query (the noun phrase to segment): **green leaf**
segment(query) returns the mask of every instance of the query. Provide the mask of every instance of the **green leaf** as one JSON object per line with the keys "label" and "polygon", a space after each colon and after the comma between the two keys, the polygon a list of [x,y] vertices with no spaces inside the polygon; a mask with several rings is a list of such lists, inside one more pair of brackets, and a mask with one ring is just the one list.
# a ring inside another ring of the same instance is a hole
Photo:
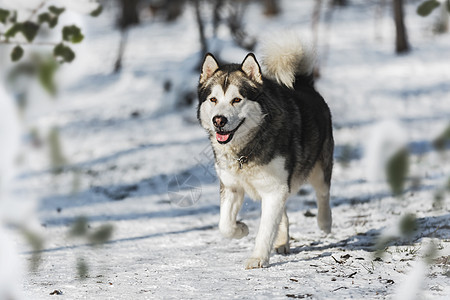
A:
{"label": "green leaf", "polygon": [[417,8],[417,12],[420,16],[424,17],[430,15],[432,11],[440,5],[440,2],[436,0],[428,0],[424,2]]}
{"label": "green leaf", "polygon": [[47,12],[43,13],[42,13],[38,15],[38,20],[39,24],[42,24],[46,22],[46,23],[50,24],[52,16],[51,18],[51,15]]}
{"label": "green leaf", "polygon": [[36,36],[38,32],[39,28],[39,25],[33,22],[27,21],[23,23],[21,31],[27,40],[28,42],[32,42]]}
{"label": "green leaf", "polygon": [[55,47],[53,52],[54,56],[58,58],[58,57],[62,59],[62,62],[71,62],[73,61],[75,57],[75,53],[67,46],[66,46],[62,43],[61,43],[56,46]]}
{"label": "green leaf", "polygon": [[53,17],[50,22],[49,24],[50,28],[54,28],[58,23],[58,17]]}
{"label": "green leaf", "polygon": [[54,28],[57,25],[58,21],[58,16],[54,16],[50,14],[47,12],[39,14],[38,19],[39,24],[48,23],[48,24],[50,28]]}
{"label": "green leaf", "polygon": [[95,17],[99,16],[102,12],[103,11],[103,7],[100,3],[97,8],[98,9],[96,9],[90,13],[90,16]]}
{"label": "green leaf", "polygon": [[389,184],[394,195],[398,196],[402,194],[404,188],[405,180],[409,170],[409,153],[407,149],[401,149],[391,157],[387,163],[386,168],[387,180]]}
{"label": "green leaf", "polygon": [[432,143],[435,148],[439,151],[444,151],[449,144],[450,146],[450,125],[435,139],[434,139]]}
{"label": "green leaf", "polygon": [[22,227],[20,231],[23,236],[30,246],[32,247],[33,251],[31,257],[30,266],[32,271],[36,271],[41,261],[41,252],[44,247],[44,240],[41,236],[30,230],[24,227]]}
{"label": "green leaf", "polygon": [[57,89],[55,81],[55,75],[59,65],[56,60],[52,57],[51,56],[47,59],[45,59],[41,61],[38,67],[38,77],[39,81],[43,87],[48,93],[52,95],[56,95]]}
{"label": "green leaf", "polygon": [[9,22],[14,23],[18,22],[17,21],[17,11],[12,11],[12,13],[9,19]]}
{"label": "green leaf", "polygon": [[72,26],[65,26],[62,30],[63,40],[68,41],[74,43],[80,43],[84,38],[83,34],[81,33],[81,29],[75,25],[70,25]]}
{"label": "green leaf", "polygon": [[22,31],[23,24],[21,23],[16,23],[5,32],[5,37],[7,38],[14,37],[17,33]]}
{"label": "green leaf", "polygon": [[30,246],[31,246],[34,251],[39,251],[43,249],[44,247],[44,241],[41,236],[34,232],[28,229],[24,228],[22,228],[21,232]]}
{"label": "green leaf", "polygon": [[54,6],[50,6],[49,9],[50,12],[57,16],[58,16],[64,12],[65,10],[65,8],[61,7],[63,8],[58,8]]}
{"label": "green leaf", "polygon": [[102,244],[106,242],[111,238],[113,231],[113,226],[109,224],[106,224],[101,226],[94,232],[88,237],[89,241],[93,244]]}
{"label": "green leaf", "polygon": [[88,219],[86,217],[82,216],[81,216],[76,219],[69,232],[69,236],[75,237],[84,236],[87,234],[88,223]]}
{"label": "green leaf", "polygon": [[21,59],[24,53],[24,51],[22,47],[18,45],[15,47],[14,47],[11,53],[11,59],[14,63],[15,62]]}
{"label": "green leaf", "polygon": [[0,23],[6,24],[6,22],[10,14],[10,11],[6,10],[0,8]]}
{"label": "green leaf", "polygon": [[23,23],[17,23],[13,25],[10,29],[6,31],[5,35],[7,38],[12,37],[14,37],[18,32],[22,32],[23,36],[24,35],[28,42],[32,42],[36,36],[38,32],[39,28],[39,25],[33,22],[27,21]]}
{"label": "green leaf", "polygon": [[80,258],[78,258],[77,261],[77,271],[79,279],[83,280],[84,279],[87,277],[88,277],[89,269],[88,265],[85,260],[86,259]]}
{"label": "green leaf", "polygon": [[63,170],[64,165],[66,164],[66,160],[63,154],[63,150],[62,149],[60,136],[58,128],[54,127],[50,130],[50,132],[48,138],[48,142],[50,150],[50,160],[52,169],[52,173],[57,174],[61,173]]}
{"label": "green leaf", "polygon": [[400,233],[404,236],[409,236],[411,235],[417,230],[418,226],[416,216],[413,214],[405,214],[401,219],[399,225]]}

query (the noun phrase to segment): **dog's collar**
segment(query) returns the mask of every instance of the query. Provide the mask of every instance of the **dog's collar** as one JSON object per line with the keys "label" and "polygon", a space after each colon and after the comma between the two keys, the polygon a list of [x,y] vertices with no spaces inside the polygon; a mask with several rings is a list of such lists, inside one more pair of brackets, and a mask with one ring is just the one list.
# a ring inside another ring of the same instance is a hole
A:
{"label": "dog's collar", "polygon": [[239,164],[240,169],[243,169],[244,164],[248,163],[249,158],[253,152],[254,149],[252,149],[252,151],[247,155],[242,155],[238,158],[236,158],[236,159]]}
{"label": "dog's collar", "polygon": [[243,165],[248,162],[248,156],[240,156],[240,157],[235,159],[238,161],[240,168],[241,169],[243,169]]}

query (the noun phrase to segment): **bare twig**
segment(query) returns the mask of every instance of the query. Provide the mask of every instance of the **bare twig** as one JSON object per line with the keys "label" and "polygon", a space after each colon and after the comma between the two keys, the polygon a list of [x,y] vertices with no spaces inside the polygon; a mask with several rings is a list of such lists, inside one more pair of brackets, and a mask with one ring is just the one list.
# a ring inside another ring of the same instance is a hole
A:
{"label": "bare twig", "polygon": [[229,16],[227,21],[230,31],[235,42],[241,47],[249,51],[253,51],[255,47],[257,42],[255,38],[248,35],[243,28],[243,22],[242,22],[245,11],[247,7],[247,3],[240,3],[240,6],[237,2],[236,5],[229,6]]}
{"label": "bare twig", "polygon": [[122,67],[122,59],[124,54],[128,36],[128,28],[123,28],[121,31],[121,38],[119,46],[118,54],[114,67],[114,73],[119,73]]}
{"label": "bare twig", "polygon": [[350,278],[354,278],[352,277],[358,273],[356,271],[351,274],[346,277]]}
{"label": "bare twig", "polygon": [[343,264],[344,262],[341,260],[337,260],[334,256],[330,256],[334,259],[335,262],[339,264]]}
{"label": "bare twig", "polygon": [[[321,14],[322,6],[322,0],[315,0],[315,2],[312,15],[312,20],[311,27],[313,36],[312,45],[313,43],[313,48],[317,50],[318,52],[319,34],[319,26]],[[314,76],[315,78],[319,77],[320,72],[319,69],[319,64],[317,61],[314,67]]]}
{"label": "bare twig", "polygon": [[45,0],[41,2],[36,8],[32,10],[30,15],[27,20],[27,21],[31,21],[32,19],[37,13],[40,9],[44,7],[47,1],[48,0]]}
{"label": "bare twig", "polygon": [[200,0],[195,0],[194,3],[196,19],[198,27],[200,40],[202,55],[206,54],[208,51],[208,47],[205,35],[204,28],[204,22],[201,15],[200,6]]}
{"label": "bare twig", "polygon": [[222,19],[221,13],[220,13],[225,3],[224,2],[226,1],[222,0],[216,0],[214,4],[213,13],[213,34],[215,38],[217,35],[217,31],[220,23]]}
{"label": "bare twig", "polygon": [[348,289],[348,287],[340,286],[342,287],[337,288],[332,291],[333,292],[337,291],[341,289]]}
{"label": "bare twig", "polygon": [[59,43],[53,42],[28,42],[9,40],[0,40],[0,45],[12,45],[29,46],[33,45],[40,46],[55,46]]}

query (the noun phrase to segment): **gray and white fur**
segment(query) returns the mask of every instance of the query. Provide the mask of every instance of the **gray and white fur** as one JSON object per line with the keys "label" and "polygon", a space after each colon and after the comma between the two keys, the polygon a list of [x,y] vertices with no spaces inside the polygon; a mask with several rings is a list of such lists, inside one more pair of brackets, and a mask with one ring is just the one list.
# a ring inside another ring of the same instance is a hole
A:
{"label": "gray and white fur", "polygon": [[262,201],[261,219],[253,252],[244,266],[248,269],[268,266],[271,251],[275,248],[276,252],[285,254],[289,253],[289,238],[288,217],[286,211],[286,202],[289,196],[297,193],[303,183],[309,182],[316,191],[318,210],[318,226],[327,233],[331,232],[332,217],[329,203],[334,144],[332,133],[331,116],[328,106],[313,85],[312,69],[314,58],[312,51],[307,50],[295,35],[285,34],[266,41],[262,66],[265,71],[263,75],[255,56],[249,53],[241,64],[225,64],[220,66],[216,59],[210,54],[206,54],[202,67],[198,89],[199,100],[198,117],[200,123],[208,133],[215,156],[215,166],[220,182],[220,210],[219,231],[227,238],[241,238],[250,233],[245,223],[236,220],[246,194],[253,199]]}

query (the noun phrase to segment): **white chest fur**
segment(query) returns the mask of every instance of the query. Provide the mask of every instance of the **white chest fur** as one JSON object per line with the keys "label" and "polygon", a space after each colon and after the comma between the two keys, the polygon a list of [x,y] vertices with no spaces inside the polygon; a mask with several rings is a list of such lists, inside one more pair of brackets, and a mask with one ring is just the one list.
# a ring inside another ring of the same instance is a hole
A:
{"label": "white chest fur", "polygon": [[269,163],[265,165],[257,165],[251,161],[242,165],[240,169],[240,165],[236,157],[230,157],[225,154],[217,157],[216,166],[217,173],[222,183],[228,187],[243,188],[250,197],[255,200],[261,200],[263,194],[270,194],[282,188],[287,188],[288,173],[285,169],[285,159],[280,156],[276,157]]}

